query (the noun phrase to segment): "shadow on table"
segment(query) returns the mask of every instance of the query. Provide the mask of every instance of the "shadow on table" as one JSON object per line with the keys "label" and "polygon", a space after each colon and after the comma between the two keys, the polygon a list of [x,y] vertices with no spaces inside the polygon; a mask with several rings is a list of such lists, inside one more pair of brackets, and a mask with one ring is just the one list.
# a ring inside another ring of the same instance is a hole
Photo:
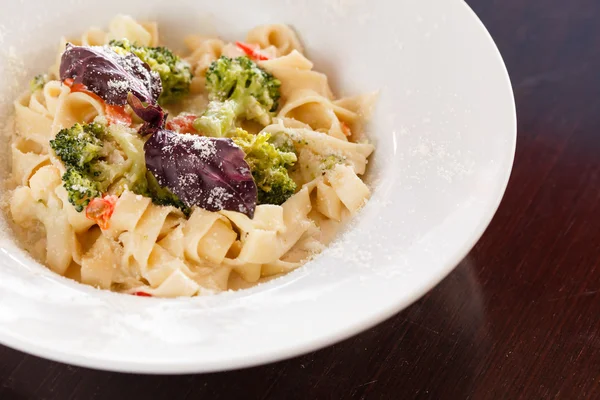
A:
{"label": "shadow on table", "polygon": [[27,396],[23,395],[16,392],[8,387],[2,386],[0,386],[0,399],[13,400],[28,400],[33,398],[35,397]]}

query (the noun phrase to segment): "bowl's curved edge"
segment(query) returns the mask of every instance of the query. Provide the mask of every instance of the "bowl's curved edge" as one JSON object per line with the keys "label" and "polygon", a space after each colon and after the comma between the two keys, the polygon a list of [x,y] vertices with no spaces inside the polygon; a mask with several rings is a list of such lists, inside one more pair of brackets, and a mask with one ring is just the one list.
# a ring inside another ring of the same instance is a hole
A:
{"label": "bowl's curved edge", "polygon": [[484,233],[496,213],[507,188],[512,169],[516,147],[517,131],[516,106],[509,74],[500,52],[497,46],[486,27],[473,10],[465,2],[460,1],[467,12],[472,15],[485,32],[491,45],[495,48],[497,57],[503,68],[506,85],[509,91],[507,95],[511,100],[513,133],[511,137],[511,161],[501,185],[502,189],[494,204],[490,204],[489,211],[470,238],[466,240],[461,248],[457,249],[453,257],[446,263],[442,272],[428,280],[420,289],[415,291],[404,304],[392,306],[382,310],[359,323],[343,327],[340,331],[331,333],[309,343],[282,351],[272,352],[253,359],[222,360],[214,363],[206,363],[200,366],[194,363],[182,363],[164,364],[158,365],[132,361],[122,361],[116,364],[111,360],[96,358],[89,358],[62,352],[52,349],[23,342],[14,337],[9,337],[2,338],[2,344],[22,352],[54,361],[81,367],[116,372],[155,374],[173,374],[206,373],[241,369],[265,364],[295,357],[317,350],[347,339],[388,319],[412,304],[433,288],[452,272],[460,262],[470,251]]}

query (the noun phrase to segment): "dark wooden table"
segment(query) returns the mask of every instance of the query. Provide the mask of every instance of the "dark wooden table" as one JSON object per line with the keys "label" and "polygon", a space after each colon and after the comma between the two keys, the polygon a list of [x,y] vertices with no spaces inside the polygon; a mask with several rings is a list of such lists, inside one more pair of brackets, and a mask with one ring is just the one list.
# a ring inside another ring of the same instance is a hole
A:
{"label": "dark wooden table", "polygon": [[513,82],[517,104],[519,133],[515,165],[504,201],[486,234],[457,269],[428,295],[403,312],[375,328],[329,348],[291,360],[270,365],[227,373],[166,377],[140,376],[94,371],[62,365],[0,347],[0,399],[230,399],[295,399],[382,398],[485,399],[600,398],[600,0],[469,0],[492,34],[506,60]]}

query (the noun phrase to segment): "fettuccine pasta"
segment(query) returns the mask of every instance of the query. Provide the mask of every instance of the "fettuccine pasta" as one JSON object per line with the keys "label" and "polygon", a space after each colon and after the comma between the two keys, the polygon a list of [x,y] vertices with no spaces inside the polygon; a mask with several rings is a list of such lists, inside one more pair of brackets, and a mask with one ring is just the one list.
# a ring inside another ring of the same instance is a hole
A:
{"label": "fettuccine pasta", "polygon": [[[9,194],[9,213],[25,249],[55,272],[98,288],[142,296],[175,297],[202,295],[249,287],[298,268],[324,249],[340,226],[359,211],[371,194],[362,178],[374,149],[365,136],[365,124],[375,100],[374,94],[337,99],[329,86],[327,76],[315,70],[294,30],[280,23],[253,28],[243,42],[228,42],[216,37],[190,36],[184,39],[188,52],[177,55],[162,47],[156,23],[139,22],[127,16],[116,16],[105,30],[91,29],[79,38],[62,39],[56,63],[46,74],[36,77],[30,90],[15,101],[15,129],[11,147],[13,188]],[[90,59],[101,59],[113,70],[96,72]]]}

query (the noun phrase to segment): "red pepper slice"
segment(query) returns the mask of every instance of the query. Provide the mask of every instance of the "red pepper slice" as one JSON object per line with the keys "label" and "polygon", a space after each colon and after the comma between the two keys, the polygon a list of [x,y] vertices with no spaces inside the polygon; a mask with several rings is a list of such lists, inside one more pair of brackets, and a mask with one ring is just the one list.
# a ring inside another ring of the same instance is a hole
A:
{"label": "red pepper slice", "polygon": [[87,94],[99,101],[101,101],[104,105],[104,100],[98,96],[98,95],[91,91],[89,91],[85,85],[80,83],[76,84],[75,84],[73,79],[71,78],[66,78],[63,83],[70,88],[71,92],[82,92]]}
{"label": "red pepper slice", "polygon": [[96,198],[92,199],[86,208],[86,217],[91,220],[97,223],[102,230],[107,230],[110,226],[110,219],[113,213],[118,197],[113,195],[108,195],[101,198]]}
{"label": "red pepper slice", "polygon": [[131,126],[132,122],[132,118],[130,114],[125,111],[125,106],[110,105],[106,104],[105,107],[106,117],[110,125],[111,124],[122,124],[127,126]]}
{"label": "red pepper slice", "polygon": [[138,292],[133,293],[133,295],[141,297],[154,297],[150,294],[145,292],[138,291]]}
{"label": "red pepper slice", "polygon": [[255,60],[263,61],[271,59],[260,51],[260,49],[258,45],[253,45],[238,41],[235,45],[245,52],[247,56],[254,60]]}

